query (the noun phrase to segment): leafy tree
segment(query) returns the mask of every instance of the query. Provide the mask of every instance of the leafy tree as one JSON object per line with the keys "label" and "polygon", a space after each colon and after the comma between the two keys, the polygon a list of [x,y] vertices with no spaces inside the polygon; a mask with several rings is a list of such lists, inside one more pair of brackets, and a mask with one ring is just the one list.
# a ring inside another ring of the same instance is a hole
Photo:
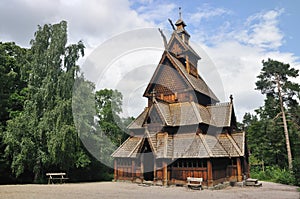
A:
{"label": "leafy tree", "polygon": [[17,177],[26,172],[33,173],[35,182],[41,180],[45,171],[56,170],[67,170],[76,167],[83,167],[89,164],[89,159],[83,150],[74,125],[72,113],[72,88],[80,68],[75,64],[84,51],[84,46],[81,41],[76,44],[71,44],[67,46],[67,23],[63,21],[58,24],[39,26],[34,38],[31,42],[30,57],[30,71],[28,84],[28,98],[24,104],[24,111],[8,122],[8,126],[4,136],[5,150],[7,156],[11,161],[11,167],[13,172]]}
{"label": "leafy tree", "polygon": [[0,91],[0,166],[0,178],[2,182],[10,180],[9,173],[9,162],[4,156],[4,152],[5,146],[2,139],[5,134],[2,133],[6,131],[7,121],[11,119],[17,115],[23,110],[23,106],[24,102],[27,97],[27,93],[28,69],[27,67],[29,59],[28,54],[28,50],[17,46],[14,42],[2,43],[0,41],[0,80],[1,84]]}
{"label": "leafy tree", "polygon": [[5,127],[6,125],[6,121],[8,120],[16,114],[23,109],[23,103],[26,96],[26,90],[28,77],[26,69],[27,59],[27,50],[18,46],[11,42],[7,43],[0,43],[0,82],[1,80],[0,95],[1,100],[0,103],[0,108],[1,112],[0,113],[1,125]]}
{"label": "leafy tree", "polygon": [[299,74],[298,73],[299,71],[293,68],[290,68],[290,64],[286,64],[274,60],[268,59],[268,61],[263,61],[263,67],[261,72],[256,83],[256,89],[260,90],[262,94],[266,94],[267,100],[265,106],[272,104],[271,107],[265,107],[269,109],[267,110],[272,110],[272,108],[278,108],[277,104],[279,105],[280,111],[276,111],[277,115],[274,116],[274,113],[268,111],[269,116],[274,117],[273,120],[277,118],[280,114],[282,117],[286,146],[288,161],[289,168],[292,169],[292,154],[290,146],[290,142],[287,123],[286,118],[286,110],[285,106],[297,103],[296,99],[293,98],[299,93],[300,89],[299,85],[290,81],[290,77],[296,78]]}
{"label": "leafy tree", "polygon": [[112,142],[118,145],[119,145],[127,138],[127,134],[124,131],[125,127],[123,122],[119,115],[122,111],[122,95],[119,91],[110,89],[104,89],[96,92],[95,96],[96,100],[96,107],[97,115],[99,119],[99,124],[102,132],[103,131],[110,139],[111,137]]}
{"label": "leafy tree", "polygon": [[[0,43],[0,80],[3,85],[0,89],[0,173],[1,183],[6,183],[12,173],[20,182],[43,181],[45,172],[63,170],[79,177],[72,179],[84,180],[109,179],[111,170],[99,160],[109,162],[111,154],[115,149],[128,136],[122,129],[131,122],[133,118],[120,118],[122,102],[122,94],[118,91],[105,89],[97,92],[95,97],[95,85],[87,80],[80,74],[79,67],[76,63],[80,56],[84,56],[84,46],[81,41],[76,44],[67,45],[67,23],[63,21],[58,24],[39,26],[31,43],[31,49],[23,49],[12,43]],[[95,175],[94,170],[101,170],[100,175]],[[86,143],[93,148],[85,148]],[[96,115],[99,120],[95,120]]]}

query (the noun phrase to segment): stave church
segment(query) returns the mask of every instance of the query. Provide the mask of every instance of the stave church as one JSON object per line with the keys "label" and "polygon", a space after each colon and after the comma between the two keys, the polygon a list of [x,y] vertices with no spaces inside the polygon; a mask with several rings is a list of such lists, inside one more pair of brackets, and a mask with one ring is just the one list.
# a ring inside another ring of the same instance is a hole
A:
{"label": "stave church", "polygon": [[143,182],[148,181],[154,184],[169,185],[186,185],[188,177],[201,178],[203,187],[210,187],[225,182],[240,182],[249,176],[249,164],[245,133],[237,129],[237,125],[232,96],[228,102],[221,103],[218,98],[199,74],[198,69],[201,73],[202,65],[197,65],[202,56],[197,54],[189,44],[190,34],[185,30],[186,25],[180,16],[173,27],[173,32],[169,41],[165,43],[165,49],[154,73],[143,95],[148,99],[148,104],[140,114],[128,127],[131,136],[118,147],[112,155],[114,159],[114,180],[121,181]]}

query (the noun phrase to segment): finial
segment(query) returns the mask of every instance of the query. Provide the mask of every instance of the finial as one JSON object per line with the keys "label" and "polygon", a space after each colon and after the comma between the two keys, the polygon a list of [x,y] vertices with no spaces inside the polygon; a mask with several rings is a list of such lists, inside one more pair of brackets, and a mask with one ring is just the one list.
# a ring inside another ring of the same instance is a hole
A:
{"label": "finial", "polygon": [[158,29],[163,39],[165,49],[167,49],[167,41],[166,37],[163,32],[159,27]]}
{"label": "finial", "polygon": [[169,21],[171,25],[173,30],[175,30],[174,24],[173,23],[171,19],[168,19],[168,21]]}
{"label": "finial", "polygon": [[233,101],[233,98],[232,93],[229,98],[230,98],[230,102],[232,105]]}
{"label": "finial", "polygon": [[153,89],[151,93],[152,97],[152,101],[154,102],[155,101],[156,93],[155,89]]}
{"label": "finial", "polygon": [[182,19],[182,15],[181,17],[182,14],[181,11],[181,7],[179,7],[179,18]]}

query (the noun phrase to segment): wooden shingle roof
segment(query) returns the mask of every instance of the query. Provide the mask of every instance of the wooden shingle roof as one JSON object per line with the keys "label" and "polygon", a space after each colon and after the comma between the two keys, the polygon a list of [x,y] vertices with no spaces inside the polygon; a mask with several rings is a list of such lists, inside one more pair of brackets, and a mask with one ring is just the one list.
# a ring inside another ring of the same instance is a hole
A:
{"label": "wooden shingle roof", "polygon": [[[143,95],[144,96],[150,96],[150,90],[155,83],[158,87],[155,89],[158,91],[164,87],[172,90],[181,89],[186,89],[187,85],[188,85],[197,92],[201,93],[211,98],[215,102],[219,102],[219,100],[212,90],[209,87],[198,73],[198,78],[188,73],[182,63],[175,57],[169,53],[170,52],[165,51],[160,62],[153,75]],[[163,64],[165,59],[169,60],[175,68]],[[175,80],[179,81],[180,80],[179,76],[183,77],[182,78],[182,82],[174,82]],[[160,80],[158,76],[163,76]],[[175,88],[172,87],[177,87]]]}
{"label": "wooden shingle roof", "polygon": [[214,125],[220,127],[229,127],[231,122],[232,111],[233,107],[231,103],[216,103],[218,104],[211,105],[206,107],[206,108],[209,112],[212,120],[214,121]]}
{"label": "wooden shingle roof", "polygon": [[[178,33],[182,31],[175,31],[172,35],[170,39],[170,42],[169,42],[167,47],[169,50],[172,43],[172,40],[176,40],[175,39],[184,47],[186,51],[189,51],[194,54],[194,57],[195,55],[198,59],[202,59],[201,58],[195,51],[191,46],[184,42],[183,41],[178,34]],[[186,30],[185,32],[187,33]]]}
{"label": "wooden shingle roof", "polygon": [[167,53],[167,57],[173,62],[175,66],[177,66],[180,71],[184,76],[188,82],[189,82],[193,89],[209,97],[217,102],[219,102],[219,100],[212,90],[209,87],[199,74],[198,73],[198,77],[196,77],[192,75],[187,72],[184,65],[175,57],[168,52],[165,53]]}
{"label": "wooden shingle roof", "polygon": [[[155,101],[151,108],[151,109],[155,108],[165,123],[161,125],[170,126],[176,126],[193,125],[202,123],[218,127],[229,127],[231,124],[231,120],[233,105],[230,103],[225,103],[206,106],[201,105],[194,102],[186,102],[169,104],[161,101]],[[147,108],[127,127],[130,129],[134,129],[143,128],[144,124],[147,119],[149,108]]]}
{"label": "wooden shingle roof", "polygon": [[139,137],[129,137],[118,149],[114,151],[114,153],[110,156],[115,157],[132,157],[132,158],[137,156],[138,150],[141,145],[143,138]]}
{"label": "wooden shingle roof", "polygon": [[147,116],[149,110],[148,106],[147,108],[145,108],[143,112],[133,121],[126,127],[129,129],[137,129],[142,128],[143,125]]}
{"label": "wooden shingle roof", "polygon": [[[156,158],[170,158],[174,159],[179,158],[199,158],[222,157],[237,157],[244,156],[244,150],[245,144],[244,139],[239,139],[244,137],[244,133],[242,132],[232,134],[224,133],[220,134],[216,136],[207,134],[205,135],[193,133],[181,133],[173,135],[170,135],[166,133],[160,133],[143,138],[139,137],[132,137],[125,141],[112,155],[114,157],[136,157],[140,151],[137,151],[142,148],[143,139],[148,139],[148,141]],[[238,139],[234,139],[233,137],[238,138]]]}
{"label": "wooden shingle roof", "polygon": [[245,153],[244,149],[245,151],[245,144],[246,140],[245,142],[246,135],[245,137],[245,132],[240,132],[242,133],[232,133],[231,136],[241,150],[241,153],[243,154]]}

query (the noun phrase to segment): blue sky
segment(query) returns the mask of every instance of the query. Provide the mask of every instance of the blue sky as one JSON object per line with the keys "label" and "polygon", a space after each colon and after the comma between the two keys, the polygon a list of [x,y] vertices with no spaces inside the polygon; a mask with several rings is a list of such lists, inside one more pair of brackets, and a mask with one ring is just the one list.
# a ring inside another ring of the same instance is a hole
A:
{"label": "blue sky", "polygon": [[[180,1],[177,0],[173,1],[153,1],[144,1],[146,3],[138,3],[143,1],[133,1],[132,8],[138,11],[143,6],[149,7],[149,10],[154,9],[159,5],[168,5],[173,4],[177,8],[180,6],[182,10],[183,17],[188,16],[192,13],[201,12],[205,13],[210,11],[223,10],[222,13],[205,17],[201,21],[201,23],[193,24],[189,24],[190,31],[193,32],[193,28],[200,25],[203,29],[209,32],[217,30],[221,26],[227,23],[230,23],[232,29],[236,29],[243,26],[248,17],[254,15],[257,13],[266,12],[272,10],[281,10],[282,12],[278,18],[278,27],[284,36],[283,43],[278,50],[294,52],[296,55],[300,55],[299,42],[300,28],[296,25],[300,17],[299,9],[300,5],[300,1],[295,0],[285,1],[278,0],[262,1],[257,0],[253,1],[240,1],[236,0],[216,1],[192,1],[194,0]],[[174,13],[171,14],[170,17],[176,18],[176,9],[174,9]],[[162,23],[161,19],[155,20],[156,23]],[[187,23],[188,19],[186,19]]]}
{"label": "blue sky", "polygon": [[[1,0],[0,5],[0,41],[14,41],[21,46],[28,47],[30,39],[32,39],[38,24],[55,23],[64,20],[68,21],[69,42],[73,43],[81,40],[85,43],[87,57],[100,45],[114,36],[124,32],[141,28],[161,28],[171,31],[171,27],[167,19],[171,18],[174,23],[178,18],[178,7],[182,7],[182,16],[187,25],[186,29],[191,35],[191,41],[200,46],[208,55],[214,63],[223,84],[225,96],[221,100],[227,101],[230,94],[234,95],[235,108],[240,122],[245,112],[251,112],[263,104],[263,97],[259,92],[254,90],[256,78],[262,66],[260,62],[264,59],[270,58],[289,63],[295,68],[300,69],[300,50],[299,46],[300,40],[300,30],[297,26],[300,16],[299,10],[300,2],[296,0],[284,1],[275,0],[261,1],[257,0],[247,1],[228,0],[224,1],[195,1],[189,0],[185,1],[131,0],[51,0]],[[198,66],[199,73],[209,84],[213,84],[214,80],[204,73],[203,66]],[[133,107],[137,110],[130,112],[135,116],[146,104]],[[106,85],[114,84],[109,78]],[[150,76],[143,78],[149,81],[152,74],[147,74]],[[130,61],[121,60],[126,64],[131,65]],[[86,73],[96,73],[91,70]],[[84,64],[84,59],[79,63]],[[300,82],[299,77],[295,81]],[[159,59],[159,55],[154,55]],[[142,90],[139,95],[142,96]]]}

